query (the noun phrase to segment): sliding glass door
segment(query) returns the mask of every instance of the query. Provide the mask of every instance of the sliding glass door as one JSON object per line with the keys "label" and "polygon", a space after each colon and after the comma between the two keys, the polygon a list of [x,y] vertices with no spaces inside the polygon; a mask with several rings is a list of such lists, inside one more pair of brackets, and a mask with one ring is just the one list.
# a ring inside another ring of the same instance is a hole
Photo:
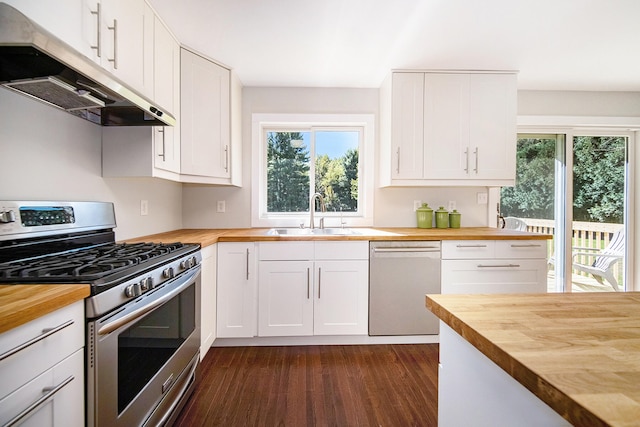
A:
{"label": "sliding glass door", "polygon": [[629,176],[628,159],[629,135],[582,133],[567,133],[558,134],[519,134],[517,154],[517,175],[515,187],[505,187],[501,189],[500,211],[506,228],[516,228],[553,235],[553,239],[548,244],[549,261],[548,292],[619,291],[625,289],[626,227]]}

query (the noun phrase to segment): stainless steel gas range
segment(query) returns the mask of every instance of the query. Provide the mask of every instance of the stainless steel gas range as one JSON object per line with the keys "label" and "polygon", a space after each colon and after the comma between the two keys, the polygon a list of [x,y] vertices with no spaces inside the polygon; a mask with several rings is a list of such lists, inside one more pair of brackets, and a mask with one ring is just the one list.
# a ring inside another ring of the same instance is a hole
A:
{"label": "stainless steel gas range", "polygon": [[94,427],[170,425],[193,390],[199,361],[200,329],[200,246],[195,244],[116,243],[113,229],[116,225],[113,204],[99,202],[0,201],[0,283],[75,283],[91,285],[91,295],[86,300],[86,390],[87,426]]}

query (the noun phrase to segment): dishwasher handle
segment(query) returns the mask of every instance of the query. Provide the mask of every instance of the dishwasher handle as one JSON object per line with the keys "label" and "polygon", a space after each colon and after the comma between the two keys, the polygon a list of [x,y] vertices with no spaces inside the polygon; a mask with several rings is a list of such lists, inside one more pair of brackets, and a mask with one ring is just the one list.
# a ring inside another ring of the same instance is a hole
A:
{"label": "dishwasher handle", "polygon": [[384,248],[373,248],[373,253],[410,253],[431,252],[439,252],[441,247],[386,247]]}

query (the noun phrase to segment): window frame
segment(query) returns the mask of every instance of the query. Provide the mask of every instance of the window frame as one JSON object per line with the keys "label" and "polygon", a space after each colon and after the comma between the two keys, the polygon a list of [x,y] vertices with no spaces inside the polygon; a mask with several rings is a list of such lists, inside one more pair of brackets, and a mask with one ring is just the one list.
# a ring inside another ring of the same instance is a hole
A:
{"label": "window frame", "polygon": [[[273,213],[267,212],[267,176],[266,163],[267,159],[266,132],[281,129],[285,131],[295,130],[300,131],[346,130],[363,129],[358,150],[358,212],[328,212],[315,215],[325,217],[325,227],[339,227],[344,220],[346,226],[373,226],[373,219],[375,120],[374,114],[252,114],[252,150],[251,227],[299,227],[302,222],[305,227],[309,227],[309,212]],[[314,173],[316,161],[312,160],[310,166],[310,173]],[[311,153],[314,160],[315,153]]]}

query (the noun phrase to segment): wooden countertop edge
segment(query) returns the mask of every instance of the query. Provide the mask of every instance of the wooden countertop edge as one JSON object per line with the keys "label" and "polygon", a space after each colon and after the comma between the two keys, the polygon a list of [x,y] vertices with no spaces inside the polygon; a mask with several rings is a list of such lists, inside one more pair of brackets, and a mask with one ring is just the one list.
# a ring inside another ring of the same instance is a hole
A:
{"label": "wooden countertop edge", "polygon": [[0,333],[2,333],[76,302],[84,299],[90,295],[90,286],[81,284],[46,284],[41,285],[35,284],[27,284],[23,285],[0,285]]}
{"label": "wooden countertop edge", "polygon": [[610,425],[585,407],[557,388],[499,346],[481,334],[472,327],[435,301],[426,295],[426,307],[445,323],[483,354],[555,411],[573,425],[588,425],[592,427],[606,427]]}
{"label": "wooden countertop edge", "polygon": [[[362,234],[355,235],[299,236],[285,236],[267,235],[268,228],[218,229],[181,229],[123,240],[130,243],[143,242],[170,242],[197,243],[204,247],[220,242],[286,241],[349,241],[430,240],[547,240],[552,239],[552,235],[530,233],[518,231],[497,229],[486,227],[474,227],[455,229],[388,228],[364,227]],[[357,230],[360,227],[353,227]]]}

